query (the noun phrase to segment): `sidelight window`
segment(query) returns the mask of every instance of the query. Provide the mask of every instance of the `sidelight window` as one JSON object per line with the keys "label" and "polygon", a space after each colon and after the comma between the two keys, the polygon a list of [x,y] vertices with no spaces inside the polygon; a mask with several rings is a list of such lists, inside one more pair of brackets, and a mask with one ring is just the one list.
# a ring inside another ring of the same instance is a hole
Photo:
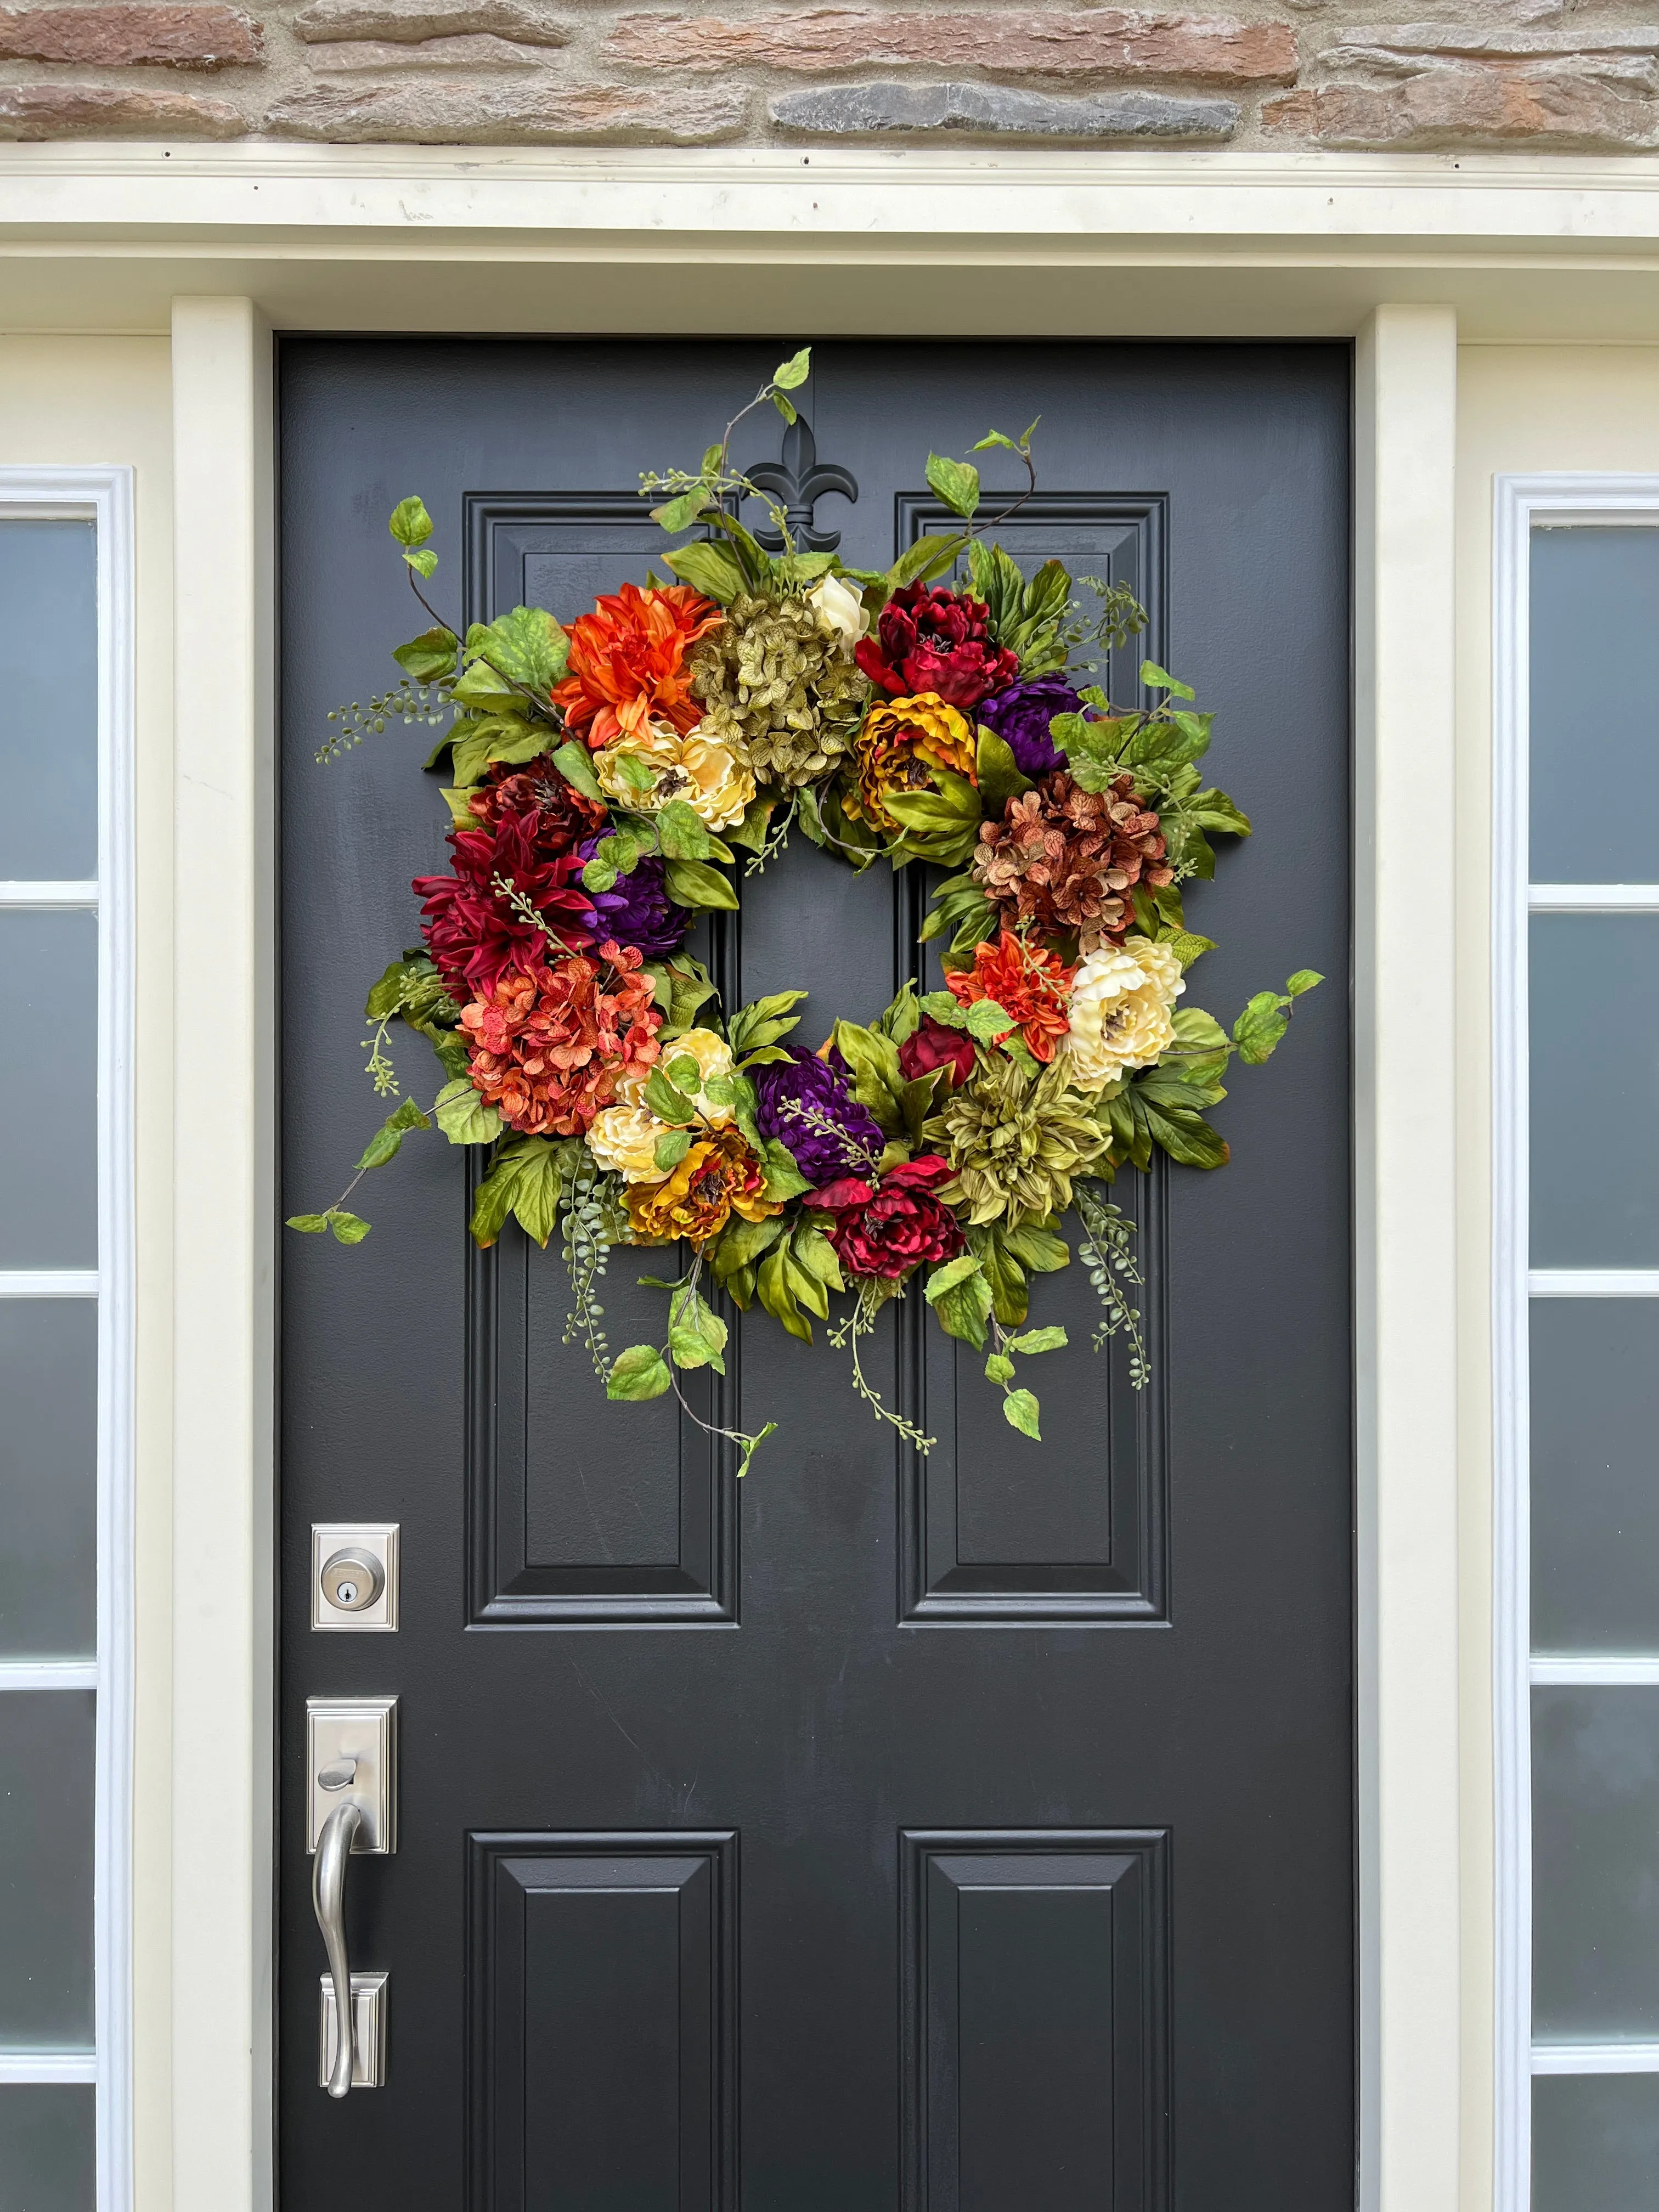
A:
{"label": "sidelight window", "polygon": [[0,738],[0,2203],[43,2212],[118,2212],[128,2203],[126,2065],[129,1713],[130,1265],[129,874],[131,486],[127,470],[0,470],[0,657],[6,671]]}
{"label": "sidelight window", "polygon": [[1626,477],[1501,479],[1498,487],[1498,675],[1496,1339],[1498,1443],[1499,2208],[1507,2212],[1620,2212],[1651,2201],[1659,2160],[1659,481]]}

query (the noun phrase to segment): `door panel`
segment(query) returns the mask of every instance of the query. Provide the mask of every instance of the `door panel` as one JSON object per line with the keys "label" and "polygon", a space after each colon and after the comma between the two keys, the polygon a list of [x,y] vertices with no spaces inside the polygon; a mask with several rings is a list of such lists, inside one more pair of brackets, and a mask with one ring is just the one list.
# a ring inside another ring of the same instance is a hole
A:
{"label": "door panel", "polygon": [[[1126,1179],[1122,1201],[1139,1222],[1152,1387],[1132,1393],[1122,1354],[1088,1352],[1095,1316],[1080,1267],[1036,1286],[1034,1319],[1066,1321],[1074,1349],[1046,1364],[1042,1447],[1006,1435],[976,1366],[902,1304],[866,1356],[877,1385],[939,1439],[924,1459],[881,1430],[851,1393],[845,1356],[745,1320],[727,1381],[700,1380],[722,1422],[782,1424],[747,1479],[668,1402],[608,1407],[580,1345],[565,1345],[562,1268],[512,1231],[489,1255],[470,1251],[461,1155],[413,1144],[374,1184],[372,1237],[349,1254],[310,1239],[284,1255],[282,2191],[284,2205],[409,2201],[507,2212],[1262,2212],[1352,2203],[1353,2069],[1348,1062],[1348,354],[1330,347],[878,346],[819,346],[806,398],[819,456],[857,481],[816,507],[849,562],[881,566],[938,518],[921,464],[1040,413],[1041,492],[1003,535],[1014,553],[1131,581],[1152,617],[1111,684],[1128,702],[1144,648],[1218,710],[1215,766],[1261,833],[1191,897],[1194,925],[1217,939],[1189,994],[1227,1019],[1250,991],[1308,964],[1334,978],[1221,1110],[1231,1166]],[[777,358],[777,345],[299,341],[283,347],[284,1211],[312,1205],[377,1117],[357,1052],[366,986],[413,933],[409,878],[439,864],[443,809],[413,767],[427,732],[392,728],[328,769],[313,764],[328,708],[380,684],[388,647],[423,623],[386,547],[385,514],[417,489],[437,520],[437,605],[481,619],[526,599],[568,618],[658,554],[633,488],[641,469],[699,452]],[[390,1972],[388,2082],[333,2104],[316,2087],[317,1936],[304,1852],[304,1698],[397,1692],[402,1717],[398,1851],[349,1866],[353,1965]],[[699,945],[733,1002],[776,988],[808,987],[807,1025],[874,1013],[915,963],[921,872],[854,876],[799,840]],[[353,1516],[401,1522],[404,1586],[396,1637],[311,1635],[309,1524]],[[603,1295],[613,1346],[656,1326],[636,1255],[616,1253]],[[776,456],[778,428],[751,425],[745,461]],[[430,1095],[415,1045],[398,1057],[410,1093]]]}

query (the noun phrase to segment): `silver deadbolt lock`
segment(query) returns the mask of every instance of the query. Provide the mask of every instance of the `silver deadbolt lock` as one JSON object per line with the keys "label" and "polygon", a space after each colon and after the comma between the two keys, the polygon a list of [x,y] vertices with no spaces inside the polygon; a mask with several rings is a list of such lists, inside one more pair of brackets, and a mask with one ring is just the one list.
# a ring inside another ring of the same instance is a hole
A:
{"label": "silver deadbolt lock", "polygon": [[395,1632],[398,1626],[400,1533],[398,1523],[313,1523],[312,1529],[311,1610],[313,1629],[341,1632]]}
{"label": "silver deadbolt lock", "polygon": [[379,1598],[386,1584],[384,1562],[364,1547],[336,1551],[325,1563],[321,1576],[322,1593],[326,1602],[342,1611],[351,1613],[368,1609]]}

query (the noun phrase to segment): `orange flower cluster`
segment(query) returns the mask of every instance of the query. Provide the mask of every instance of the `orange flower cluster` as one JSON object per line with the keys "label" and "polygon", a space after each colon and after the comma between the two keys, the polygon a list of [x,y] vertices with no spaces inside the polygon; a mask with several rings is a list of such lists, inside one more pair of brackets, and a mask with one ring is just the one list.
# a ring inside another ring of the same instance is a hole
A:
{"label": "orange flower cluster", "polygon": [[1062,963],[1059,957],[1005,930],[997,944],[983,941],[975,947],[973,969],[951,972],[945,979],[952,994],[963,1006],[982,1000],[993,1000],[1011,1016],[1034,1058],[1044,1064],[1051,1063],[1058,1042],[1068,1035],[1070,991],[1077,969]]}
{"label": "orange flower cluster", "polygon": [[724,1228],[732,1212],[752,1223],[781,1212],[781,1204],[764,1198],[764,1171],[757,1156],[735,1127],[716,1129],[693,1143],[682,1161],[663,1182],[629,1186],[625,1200],[636,1240],[650,1244],[668,1243],[684,1237],[699,1248]]}
{"label": "orange flower cluster", "polygon": [[617,594],[599,598],[593,613],[579,617],[570,627],[568,675],[551,691],[552,702],[562,709],[568,728],[597,751],[625,734],[643,740],[652,720],[665,723],[684,736],[702,720],[702,708],[690,698],[691,672],[686,664],[691,646],[725,620],[720,609],[686,584],[647,590],[624,582]]}
{"label": "orange flower cluster", "polygon": [[597,957],[574,953],[557,963],[504,972],[489,998],[476,1000],[463,1011],[459,1024],[473,1050],[470,1070],[472,1084],[509,1127],[525,1134],[570,1135],[583,1133],[600,1109],[615,1102],[618,1085],[628,1076],[643,1076],[659,1054],[656,1034],[661,1021],[639,949],[606,940]]}

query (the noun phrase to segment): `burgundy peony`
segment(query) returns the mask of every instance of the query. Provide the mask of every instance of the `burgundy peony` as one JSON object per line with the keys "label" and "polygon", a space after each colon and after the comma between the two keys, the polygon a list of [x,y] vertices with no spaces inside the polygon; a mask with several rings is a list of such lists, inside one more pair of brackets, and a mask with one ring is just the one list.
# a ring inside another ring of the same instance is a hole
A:
{"label": "burgundy peony", "polygon": [[562,856],[604,823],[608,811],[603,802],[591,800],[565,780],[545,753],[521,768],[501,763],[489,767],[483,784],[470,794],[467,805],[480,826],[494,830],[508,817],[518,817],[538,853],[549,859]]}
{"label": "burgundy peony", "polygon": [[791,1048],[788,1060],[757,1065],[750,1071],[757,1097],[757,1122],[763,1137],[781,1140],[811,1183],[822,1186],[860,1171],[872,1172],[886,1142],[879,1124],[853,1094],[844,1065],[836,1053],[827,1061],[806,1051]]}
{"label": "burgundy peony", "polygon": [[962,1083],[972,1072],[975,1057],[975,1042],[964,1030],[947,1027],[925,1014],[918,1029],[898,1047],[900,1070],[906,1081],[913,1080],[943,1065],[951,1067],[952,1083]]}
{"label": "burgundy peony", "polygon": [[873,1189],[869,1182],[848,1176],[805,1197],[805,1205],[832,1212],[826,1231],[840,1261],[852,1274],[898,1279],[921,1264],[950,1260],[962,1250],[966,1239],[955,1215],[933,1194],[955,1172],[945,1158],[929,1153],[891,1169]]}
{"label": "burgundy peony", "polygon": [[[513,969],[527,971],[548,958],[550,930],[561,944],[573,949],[591,944],[595,935],[593,903],[580,888],[580,860],[574,852],[547,859],[533,845],[528,814],[505,815],[495,827],[450,832],[455,874],[415,878],[412,888],[423,902],[422,936],[452,994],[459,1004],[492,996],[503,975]],[[497,881],[508,882],[544,920],[546,929],[510,902]]]}
{"label": "burgundy peony", "polygon": [[[665,890],[665,860],[655,854],[646,854],[639,860],[631,873],[619,876],[611,890],[586,893],[597,913],[599,933],[639,948],[649,960],[665,957],[679,948],[693,919],[689,911],[672,902]],[[577,858],[583,863],[592,858],[600,841],[597,836],[585,839],[578,849]]]}
{"label": "burgundy peony", "polygon": [[1015,683],[981,706],[977,719],[1007,743],[1022,773],[1035,780],[1065,764],[1066,755],[1050,736],[1048,724],[1053,716],[1083,712],[1083,701],[1062,676],[1048,675]]}
{"label": "burgundy peony", "polygon": [[949,587],[917,582],[902,587],[885,605],[879,617],[878,637],[860,640],[854,649],[858,665],[871,681],[892,696],[932,694],[960,709],[968,710],[1011,682],[1018,669],[1016,654],[993,643],[988,635],[987,605]]}

